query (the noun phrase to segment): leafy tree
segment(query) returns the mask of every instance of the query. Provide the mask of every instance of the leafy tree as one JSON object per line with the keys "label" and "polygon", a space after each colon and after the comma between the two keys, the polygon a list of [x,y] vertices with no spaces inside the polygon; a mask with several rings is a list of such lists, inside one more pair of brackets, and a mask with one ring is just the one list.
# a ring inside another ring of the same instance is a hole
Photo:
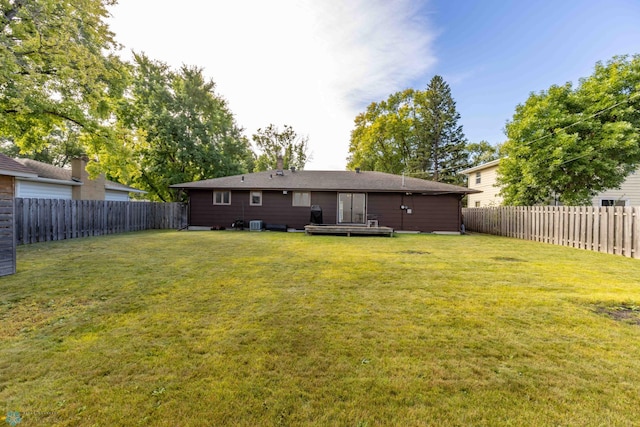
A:
{"label": "leafy tree", "polygon": [[462,178],[457,173],[468,166],[468,154],[466,150],[466,141],[462,128],[458,123],[460,116],[457,112],[449,87],[440,76],[434,76],[424,92],[409,89],[390,95],[386,101],[370,104],[365,112],[356,117],[349,150],[348,167],[360,167],[367,170],[377,170],[397,174],[403,172],[413,175],[445,182],[460,183]]}
{"label": "leafy tree", "polygon": [[215,93],[215,82],[205,79],[200,68],[184,66],[178,71],[173,71],[164,63],[151,60],[143,54],[136,54],[132,72],[133,81],[128,98],[121,103],[114,132],[119,142],[115,147],[107,147],[99,153],[99,163],[94,166],[106,171],[108,176],[149,191],[151,197],[165,201],[178,200],[181,196],[171,192],[168,187],[173,184],[242,173],[251,169],[253,160],[248,141],[238,126],[224,99]]}
{"label": "leafy tree", "polygon": [[371,103],[364,112],[359,114],[355,119],[355,127],[351,134],[348,163],[347,167],[352,168],[359,167],[365,170],[374,170],[397,174],[409,171],[409,164],[415,152],[417,136],[415,130],[415,111],[414,100],[415,92],[412,88],[393,94],[385,101]]}
{"label": "leafy tree", "polygon": [[466,148],[469,163],[469,167],[472,167],[486,163],[499,159],[499,154],[500,146],[495,146],[484,140],[483,140],[478,143],[469,143]]}
{"label": "leafy tree", "polygon": [[299,137],[290,125],[285,125],[282,131],[271,123],[266,129],[258,129],[256,134],[251,137],[260,153],[255,161],[255,171],[263,171],[277,168],[277,157],[283,156],[283,167],[286,168],[294,167],[301,170],[303,169],[309,157],[308,152],[308,137]]}
{"label": "leafy tree", "polygon": [[507,124],[508,141],[502,147],[503,158],[499,168],[499,179],[505,204],[516,205],[546,204],[555,199],[566,205],[588,204],[594,195],[607,189],[619,187],[630,172],[634,171],[640,163],[640,55],[630,57],[615,57],[606,64],[598,63],[591,77],[581,79],[576,89],[569,83],[562,86],[552,86],[546,91],[531,95],[524,104],[518,106],[511,122]]}
{"label": "leafy tree", "polygon": [[115,56],[103,52],[113,52],[117,47],[105,21],[108,15],[107,6],[115,3],[115,0],[85,0],[81,2],[68,0],[0,0],[0,136],[11,140],[24,151],[39,152],[55,134],[77,133],[83,145],[98,146],[110,138],[108,122],[114,101],[121,95],[125,82],[123,65]]}
{"label": "leafy tree", "polygon": [[77,126],[70,125],[65,127],[55,128],[43,139],[42,144],[31,148],[21,148],[11,140],[5,140],[5,142],[0,144],[0,152],[11,157],[23,157],[54,165],[60,167],[70,165],[72,159],[86,154],[86,149],[82,145],[80,141],[80,132]]}

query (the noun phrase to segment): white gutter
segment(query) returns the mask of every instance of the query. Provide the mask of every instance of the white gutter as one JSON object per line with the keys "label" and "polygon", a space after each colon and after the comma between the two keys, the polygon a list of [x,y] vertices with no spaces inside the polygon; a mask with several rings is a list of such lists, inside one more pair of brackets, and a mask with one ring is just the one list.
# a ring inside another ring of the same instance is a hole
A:
{"label": "white gutter", "polygon": [[62,180],[47,178],[31,177],[21,177],[21,180],[24,181],[40,182],[44,183],[57,184],[72,186],[80,186],[84,184],[80,181],[76,181]]}
{"label": "white gutter", "polygon": [[19,172],[17,171],[0,169],[0,175],[12,176],[22,178],[37,178],[37,176],[38,175],[25,172]]}

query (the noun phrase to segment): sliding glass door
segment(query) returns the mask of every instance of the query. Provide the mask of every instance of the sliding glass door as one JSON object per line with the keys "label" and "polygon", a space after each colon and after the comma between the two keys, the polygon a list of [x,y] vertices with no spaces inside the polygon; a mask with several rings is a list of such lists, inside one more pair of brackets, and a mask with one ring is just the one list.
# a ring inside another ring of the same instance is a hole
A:
{"label": "sliding glass door", "polygon": [[366,193],[338,193],[338,222],[346,224],[365,224],[366,220]]}

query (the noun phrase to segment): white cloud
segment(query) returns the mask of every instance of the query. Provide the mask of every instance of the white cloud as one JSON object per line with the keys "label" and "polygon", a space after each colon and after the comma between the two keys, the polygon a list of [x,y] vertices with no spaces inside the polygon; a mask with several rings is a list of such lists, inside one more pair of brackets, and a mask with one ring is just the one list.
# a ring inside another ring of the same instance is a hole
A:
{"label": "white cloud", "polygon": [[405,0],[342,0],[220,1],[207,2],[158,0],[154,1],[124,1],[112,9],[111,27],[126,48],[145,52],[152,58],[164,61],[176,67],[182,64],[199,65],[216,82],[218,92],[226,98],[240,125],[245,126],[248,137],[260,127],[289,124],[301,135],[308,135],[313,158],[307,169],[344,169],[353,118],[370,102],[386,98],[389,94],[407,87],[411,81],[427,72],[435,62],[431,49],[434,34],[413,1]]}

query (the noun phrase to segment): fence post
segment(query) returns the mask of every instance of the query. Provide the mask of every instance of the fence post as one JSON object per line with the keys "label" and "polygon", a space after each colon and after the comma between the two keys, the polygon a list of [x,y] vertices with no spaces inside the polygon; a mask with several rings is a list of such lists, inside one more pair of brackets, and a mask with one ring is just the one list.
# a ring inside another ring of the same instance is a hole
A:
{"label": "fence post", "polygon": [[632,236],[632,244],[633,258],[640,259],[640,207],[632,207],[632,227],[633,231]]}

